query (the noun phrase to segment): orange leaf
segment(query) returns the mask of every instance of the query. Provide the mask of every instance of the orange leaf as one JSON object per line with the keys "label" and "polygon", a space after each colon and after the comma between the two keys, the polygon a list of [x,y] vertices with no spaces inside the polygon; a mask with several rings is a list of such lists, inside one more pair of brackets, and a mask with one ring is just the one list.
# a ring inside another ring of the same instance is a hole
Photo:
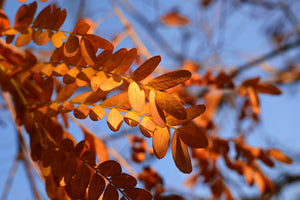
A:
{"label": "orange leaf", "polygon": [[105,188],[105,181],[101,176],[96,173],[95,173],[92,179],[89,187],[88,196],[88,200],[98,200],[100,196],[103,192]]}
{"label": "orange leaf", "polygon": [[136,114],[132,112],[128,112],[124,115],[124,119],[127,124],[132,127],[136,127],[139,123],[140,121],[140,117]]}
{"label": "orange leaf", "polygon": [[53,69],[53,74],[56,76],[64,76],[69,70],[68,66],[64,63],[62,63],[55,67],[54,71]]}
{"label": "orange leaf", "polygon": [[157,158],[161,159],[162,158],[166,155],[169,145],[170,139],[170,135],[169,131],[167,127],[162,128],[157,126],[155,132],[154,130],[153,138],[153,142],[152,140],[154,153],[155,154]]}
{"label": "orange leaf", "polygon": [[187,70],[177,70],[175,71],[169,72],[153,79],[148,82],[147,85],[155,89],[156,90],[162,90],[166,89],[171,88],[179,84],[183,83],[191,78],[191,72]]}
{"label": "orange leaf", "polygon": [[83,56],[83,58],[87,64],[91,66],[95,64],[96,56],[94,50],[94,48],[91,42],[88,41],[90,40],[82,39],[80,47],[82,56]]}
{"label": "orange leaf", "polygon": [[32,40],[33,36],[33,29],[30,27],[28,27],[26,31],[22,32],[20,33],[22,34],[19,34],[16,40],[15,44],[17,47],[21,47],[26,45]]}
{"label": "orange leaf", "polygon": [[139,112],[139,113],[143,111],[145,102],[145,94],[144,90],[140,88],[138,84],[135,82],[131,82],[129,85],[128,89],[128,93],[129,101],[134,111]]}
{"label": "orange leaf", "polygon": [[197,127],[193,124],[189,123],[191,124],[187,124],[177,129],[179,137],[184,143],[193,148],[203,148],[207,146],[208,144],[208,140],[203,129],[204,128]]}
{"label": "orange leaf", "polygon": [[254,88],[252,86],[248,86],[250,87],[247,87],[248,94],[249,96],[252,109],[255,114],[259,114],[260,112],[259,100],[258,95]]}
{"label": "orange leaf", "polygon": [[65,34],[61,31],[58,31],[51,36],[51,41],[54,47],[58,48],[62,46],[63,42],[62,40],[66,39],[66,38]]}
{"label": "orange leaf", "polygon": [[261,93],[269,94],[274,95],[280,95],[282,93],[280,89],[279,89],[275,86],[270,84],[264,83],[260,83],[255,86],[255,90]]}
{"label": "orange leaf", "polygon": [[92,43],[93,43],[93,47],[94,46],[101,49],[112,50],[114,49],[114,46],[108,41],[98,36],[90,34],[86,34],[85,37],[87,39]]}
{"label": "orange leaf", "polygon": [[49,5],[43,9],[38,15],[35,20],[34,19],[33,26],[31,27],[36,28],[46,28],[42,26],[44,21],[46,21],[50,15],[51,13],[51,5]]}
{"label": "orange leaf", "polygon": [[187,113],[184,106],[183,105],[177,98],[169,94],[161,92],[157,92],[156,95],[155,100],[156,104],[166,112],[174,117],[178,119],[184,119],[187,117]]}
{"label": "orange leaf", "polygon": [[53,30],[58,30],[64,22],[66,18],[67,14],[66,10],[65,9],[61,11],[60,10],[59,8],[58,11],[59,9],[59,13],[56,14],[57,16],[55,20],[55,22],[52,27]]}
{"label": "orange leaf", "polygon": [[89,31],[90,27],[91,26],[84,21],[85,20],[80,19],[75,26],[73,30],[73,33],[80,34],[78,35],[83,35],[87,33]]}
{"label": "orange leaf", "polygon": [[152,73],[159,64],[161,60],[161,57],[159,56],[154,56],[146,61],[141,65],[131,74],[130,78],[136,81],[140,81],[143,80]]}
{"label": "orange leaf", "polygon": [[124,191],[129,198],[133,200],[151,200],[153,198],[151,193],[143,189],[137,188],[132,188],[128,189],[125,189]]}
{"label": "orange leaf", "polygon": [[103,196],[102,200],[119,200],[119,196],[118,192],[115,187],[111,184],[108,184],[103,195]]}
{"label": "orange leaf", "polygon": [[106,50],[102,51],[96,58],[96,61],[95,68],[98,69],[102,67],[103,67],[104,63],[105,63],[111,58],[112,54],[112,50]]}
{"label": "orange leaf", "polygon": [[90,82],[95,73],[94,69],[90,67],[87,67],[83,69],[77,74],[76,78],[77,78],[88,83]]}
{"label": "orange leaf", "polygon": [[254,180],[259,190],[262,195],[266,193],[266,186],[263,175],[259,172],[255,172],[254,175]]}
{"label": "orange leaf", "polygon": [[128,94],[127,92],[124,92],[120,93],[109,98],[104,100],[101,104],[101,105],[109,107],[112,107],[116,105],[121,101],[125,99],[128,99]]}
{"label": "orange leaf", "polygon": [[71,102],[76,103],[81,103],[85,102],[85,101],[92,92],[93,91],[86,91],[88,92],[84,92],[79,94],[71,99]]}
{"label": "orange leaf", "polygon": [[205,105],[201,104],[197,105],[190,107],[186,109],[187,115],[187,117],[183,120],[178,119],[170,115],[166,117],[166,119],[167,123],[173,126],[174,126],[185,123],[197,117],[203,113],[206,109]]}
{"label": "orange leaf", "polygon": [[189,24],[190,22],[190,20],[186,17],[180,14],[176,11],[171,11],[173,12],[170,12],[161,17],[160,20],[162,23],[168,26],[174,27],[179,26],[185,26]]}
{"label": "orange leaf", "polygon": [[74,109],[73,113],[76,118],[80,119],[84,119],[88,116],[90,109],[87,105],[83,104],[81,104],[75,109]]}
{"label": "orange leaf", "polygon": [[76,81],[76,77],[80,71],[79,71],[77,67],[76,66],[72,68],[64,75],[63,80],[63,82],[67,84],[72,83],[74,83]]}
{"label": "orange leaf", "polygon": [[104,116],[105,118],[106,112],[103,108],[103,107],[99,105],[95,105],[89,112],[89,115],[92,120],[95,121],[101,120]]}
{"label": "orange leaf", "polygon": [[173,159],[177,167],[181,172],[186,173],[190,173],[192,172],[192,168],[191,161],[187,145],[181,141],[180,137],[178,135],[176,130],[173,134],[172,141],[172,151]]}
{"label": "orange leaf", "polygon": [[101,174],[102,175],[106,177],[114,176],[118,175],[122,173],[122,169],[120,164],[117,162],[113,160],[107,160],[109,161],[105,161],[99,165],[98,166],[97,168]]}
{"label": "orange leaf", "polygon": [[64,55],[67,57],[72,57],[76,55],[79,50],[79,41],[78,37],[73,34],[70,34],[65,43],[64,48]]}
{"label": "orange leaf", "polygon": [[165,121],[165,117],[163,112],[161,108],[156,105],[156,100],[155,102],[156,97],[156,93],[155,92],[151,90],[149,94],[149,99],[151,115],[153,119],[153,120],[158,126],[162,127],[162,128],[166,126]]}
{"label": "orange leaf", "polygon": [[278,161],[288,164],[292,164],[292,159],[290,158],[279,150],[275,149],[268,149],[267,152],[268,154]]}
{"label": "orange leaf", "polygon": [[120,64],[115,73],[121,75],[126,73],[132,64],[137,55],[137,49],[135,48],[133,48],[127,52],[124,56]]}
{"label": "orange leaf", "polygon": [[11,28],[10,23],[4,11],[2,10],[0,10],[0,36],[4,35],[4,33],[2,33],[9,29]]}
{"label": "orange leaf", "polygon": [[59,108],[59,112],[64,113],[72,111],[75,107],[74,104],[73,104],[69,102],[64,102]]}
{"label": "orange leaf", "polygon": [[23,5],[19,8],[15,17],[14,26],[14,28],[27,28],[31,23],[33,19],[37,6],[37,2],[32,2],[34,3],[29,4],[29,6],[25,5]]}
{"label": "orange leaf", "polygon": [[42,29],[38,29],[34,34],[33,41],[38,45],[43,45],[47,44],[50,40],[52,35],[52,32],[50,30],[46,30],[42,31]]}
{"label": "orange leaf", "polygon": [[105,91],[109,91],[114,89],[118,87],[123,84],[123,80],[120,77],[113,74],[111,75],[107,74],[107,76],[108,76],[106,80],[102,81],[99,87],[101,90]]}
{"label": "orange leaf", "polygon": [[130,175],[125,173],[120,173],[122,174],[116,175],[111,177],[111,180],[114,185],[119,188],[125,189],[129,188],[133,188],[135,185],[136,187],[137,181],[134,177]]}
{"label": "orange leaf", "polygon": [[63,88],[61,88],[57,95],[56,100],[58,102],[62,102],[70,98],[74,93],[77,90],[78,86],[74,83],[70,84],[66,84]]}
{"label": "orange leaf", "polygon": [[110,72],[116,69],[120,64],[125,55],[127,54],[128,50],[124,48],[122,48],[120,49],[111,56],[103,65],[103,70],[107,72]]}
{"label": "orange leaf", "polygon": [[146,117],[144,117],[141,122],[139,127],[140,129],[140,130],[145,137],[150,137],[148,138],[152,137],[156,127],[156,125],[150,118]]}
{"label": "orange leaf", "polygon": [[110,129],[115,132],[119,130],[122,124],[123,120],[123,115],[116,109],[114,108],[108,113],[107,118],[107,123]]}

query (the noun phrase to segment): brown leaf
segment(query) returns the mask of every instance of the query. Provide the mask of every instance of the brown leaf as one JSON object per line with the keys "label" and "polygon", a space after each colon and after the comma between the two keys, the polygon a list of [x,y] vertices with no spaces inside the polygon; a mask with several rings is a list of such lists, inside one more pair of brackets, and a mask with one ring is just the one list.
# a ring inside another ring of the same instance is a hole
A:
{"label": "brown leaf", "polygon": [[79,41],[78,37],[73,34],[70,34],[66,41],[64,45],[64,55],[67,57],[72,57],[76,55],[79,50]]}
{"label": "brown leaf", "polygon": [[96,105],[91,108],[93,109],[90,109],[89,114],[90,118],[94,121],[96,121],[101,120],[104,116],[105,118],[106,112],[102,106],[100,105]]}
{"label": "brown leaf", "polygon": [[59,108],[59,112],[64,113],[70,112],[71,111],[75,108],[74,104],[73,104],[69,102],[64,102]]}
{"label": "brown leaf", "polygon": [[184,119],[187,117],[187,113],[184,106],[183,105],[177,98],[167,93],[159,92],[157,94],[156,92],[155,100],[156,104],[166,112],[174,117],[178,119]]}
{"label": "brown leaf", "polygon": [[137,181],[134,177],[130,175],[125,173],[122,173],[111,177],[111,180],[114,185],[119,188],[126,189],[135,187],[137,183]]}
{"label": "brown leaf", "polygon": [[19,8],[15,17],[14,26],[14,28],[27,28],[31,23],[33,19],[35,12],[37,8],[37,2],[34,2],[28,5],[23,5]]}
{"label": "brown leaf", "polygon": [[89,31],[90,27],[91,26],[84,21],[85,20],[80,19],[75,26],[73,30],[73,33],[80,34],[78,35],[83,35],[87,33]]}
{"label": "brown leaf", "polygon": [[121,75],[126,73],[132,64],[137,55],[137,49],[135,48],[133,48],[127,52],[124,56],[118,68],[117,68],[115,73]]}
{"label": "brown leaf", "polygon": [[153,142],[152,140],[154,153],[157,158],[161,159],[166,155],[169,145],[170,139],[170,135],[169,131],[167,127],[162,128],[157,126],[155,132],[154,130],[153,138]]}
{"label": "brown leaf", "polygon": [[279,89],[275,86],[270,84],[264,83],[260,83],[255,86],[255,90],[261,93],[269,94],[274,95],[280,95],[282,93],[280,89]]}
{"label": "brown leaf", "polygon": [[120,164],[117,162],[113,160],[109,160],[107,161],[106,161],[100,164],[97,168],[102,175],[106,177],[114,176],[118,175],[122,173],[122,169]]}
{"label": "brown leaf", "polygon": [[62,46],[64,38],[65,40],[66,38],[65,34],[61,31],[58,31],[51,36],[51,41],[54,47],[58,48]]}
{"label": "brown leaf", "polygon": [[51,13],[51,5],[49,5],[43,9],[38,15],[34,21],[33,24],[33,28],[46,28],[42,26],[44,21],[46,21],[49,17]]}
{"label": "brown leaf", "polygon": [[124,116],[124,120],[128,125],[132,127],[136,127],[139,123],[140,122],[140,118],[139,115],[138,115],[133,112],[127,112]]}
{"label": "brown leaf", "polygon": [[80,47],[82,56],[83,56],[83,58],[87,64],[91,66],[95,64],[96,58],[96,57],[93,44],[90,41],[83,38],[81,41]]}
{"label": "brown leaf", "polygon": [[28,27],[26,31],[22,32],[20,33],[22,34],[19,34],[16,40],[15,44],[17,47],[21,47],[27,45],[30,41],[31,43],[31,41],[33,37],[33,29],[30,27]]}
{"label": "brown leaf", "polygon": [[151,193],[143,189],[139,188],[132,188],[128,189],[125,189],[124,191],[128,197],[132,200],[151,200],[153,198]]}
{"label": "brown leaf", "polygon": [[261,194],[264,195],[266,192],[266,183],[265,183],[263,175],[259,172],[255,172],[254,175],[254,180]]}
{"label": "brown leaf", "polygon": [[103,70],[107,72],[110,72],[114,70],[120,65],[122,60],[126,54],[127,54],[128,50],[124,48],[122,48],[120,49],[111,56],[103,65]]}
{"label": "brown leaf", "polygon": [[196,127],[195,125],[191,124],[187,124],[177,129],[179,137],[184,143],[193,148],[203,148],[207,146],[208,144],[208,140],[203,129],[204,128]]}
{"label": "brown leaf", "polygon": [[131,74],[130,78],[135,81],[139,81],[143,80],[152,73],[159,64],[161,60],[161,57],[159,56],[154,56],[146,61],[141,65]]}
{"label": "brown leaf", "polygon": [[139,112],[139,113],[143,111],[145,102],[145,93],[143,89],[141,89],[139,85],[135,82],[131,82],[129,85],[128,89],[128,93],[129,101],[134,111]]}
{"label": "brown leaf", "polygon": [[116,109],[114,108],[108,113],[107,118],[107,123],[110,129],[115,132],[119,130],[122,124],[123,120],[123,115]]}
{"label": "brown leaf", "polygon": [[286,164],[292,164],[292,159],[290,158],[279,150],[275,149],[268,149],[267,152],[268,154],[278,161],[282,162]]}
{"label": "brown leaf", "polygon": [[108,184],[103,195],[103,199],[101,200],[119,200],[119,195],[117,190],[116,189],[112,184]]}
{"label": "brown leaf", "polygon": [[141,122],[139,127],[140,129],[140,130],[145,137],[150,137],[148,138],[152,137],[154,132],[157,125],[149,118],[148,117],[144,117]]}
{"label": "brown leaf", "polygon": [[88,200],[98,200],[100,196],[103,192],[105,188],[105,181],[101,176],[96,173],[95,173],[91,181],[88,192]]}
{"label": "brown leaf", "polygon": [[183,120],[178,119],[170,115],[166,117],[166,122],[171,125],[174,126],[185,123],[197,117],[203,113],[204,113],[206,109],[205,105],[201,104],[197,105],[190,107],[186,109],[187,115],[187,117]]}
{"label": "brown leaf", "polygon": [[94,69],[90,67],[87,67],[83,69],[77,74],[76,78],[78,78],[80,80],[84,81],[88,83],[90,82],[95,73]]}
{"label": "brown leaf", "polygon": [[165,121],[165,116],[162,109],[161,108],[157,106],[155,99],[156,99],[156,95],[155,91],[151,90],[149,94],[149,99],[151,115],[153,119],[154,122],[159,126],[163,128],[166,126]]}
{"label": "brown leaf", "polygon": [[85,36],[93,45],[94,46],[101,49],[112,50],[114,49],[114,46],[108,41],[98,36],[90,34],[86,34]]}
{"label": "brown leaf", "polygon": [[182,15],[176,11],[171,11],[160,18],[160,21],[164,24],[168,26],[175,27],[180,26],[180,27],[188,25],[190,22],[190,20],[186,17]]}
{"label": "brown leaf", "polygon": [[9,29],[11,28],[10,23],[4,11],[2,10],[0,10],[0,36],[4,35],[4,32]]}
{"label": "brown leaf", "polygon": [[192,74],[191,73],[190,71],[186,70],[177,70],[175,71],[169,72],[160,76],[157,77],[149,81],[146,85],[147,85],[155,89],[156,90],[162,90],[166,89],[171,88],[179,84],[181,84],[190,79]]}
{"label": "brown leaf", "polygon": [[46,179],[45,182],[46,192],[48,196],[50,199],[54,199],[56,197],[58,188],[55,183],[53,179],[53,177],[51,173],[50,175],[44,178]]}
{"label": "brown leaf", "polygon": [[67,84],[60,89],[56,97],[56,101],[58,102],[62,102],[67,100],[68,99],[74,94],[78,87],[75,83],[70,83],[72,84]]}
{"label": "brown leaf", "polygon": [[113,75],[115,74],[109,75],[107,74],[108,78],[107,76],[106,80],[102,81],[99,87],[101,90],[106,91],[110,91],[122,85],[123,83],[123,78],[122,80],[119,76]]}
{"label": "brown leaf", "polygon": [[76,118],[80,119],[84,119],[88,116],[90,109],[87,105],[83,104],[81,104],[75,109],[74,109],[73,113]]}
{"label": "brown leaf", "polygon": [[173,134],[172,141],[172,151],[173,159],[177,167],[181,172],[186,173],[190,173],[192,172],[192,168],[191,161],[187,145],[181,141],[180,137],[178,135],[176,130]]}
{"label": "brown leaf", "polygon": [[77,75],[80,73],[79,69],[75,66],[69,70],[64,76],[63,78],[63,82],[67,84],[74,83],[76,80]]}

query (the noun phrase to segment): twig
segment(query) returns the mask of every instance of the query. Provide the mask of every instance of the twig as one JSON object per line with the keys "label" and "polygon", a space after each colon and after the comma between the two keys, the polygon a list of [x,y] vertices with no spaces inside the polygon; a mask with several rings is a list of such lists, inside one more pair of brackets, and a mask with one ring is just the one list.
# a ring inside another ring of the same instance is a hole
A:
{"label": "twig", "polygon": [[15,159],[12,167],[9,173],[9,175],[5,184],[5,185],[1,199],[2,200],[6,200],[8,196],[12,183],[14,177],[18,167],[19,162],[18,159]]}

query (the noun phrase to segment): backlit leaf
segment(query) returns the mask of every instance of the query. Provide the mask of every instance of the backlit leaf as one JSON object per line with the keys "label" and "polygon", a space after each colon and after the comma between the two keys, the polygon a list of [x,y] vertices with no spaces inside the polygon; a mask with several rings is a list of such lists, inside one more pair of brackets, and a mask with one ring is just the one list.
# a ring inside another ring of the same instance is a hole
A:
{"label": "backlit leaf", "polygon": [[55,182],[54,182],[52,174],[51,174],[44,179],[46,179],[45,181],[45,185],[47,194],[50,199],[54,199],[55,198],[57,194],[58,186],[56,186]]}
{"label": "backlit leaf", "polygon": [[274,95],[280,95],[282,93],[280,89],[279,89],[275,86],[270,84],[264,83],[260,83],[255,86],[255,90],[261,93],[269,94]]}
{"label": "backlit leaf", "polygon": [[137,55],[137,49],[135,48],[133,48],[127,52],[124,56],[120,64],[115,73],[121,75],[126,73],[132,64]]}
{"label": "backlit leaf", "polygon": [[105,188],[105,181],[101,176],[96,173],[95,173],[91,181],[88,192],[88,200],[98,200],[100,196],[103,192]]}
{"label": "backlit leaf", "polygon": [[76,78],[80,71],[79,70],[75,65],[74,67],[69,70],[64,76],[63,78],[63,82],[67,84],[74,83],[76,80]]}
{"label": "backlit leaf", "polygon": [[54,47],[58,48],[62,46],[64,38],[65,40],[66,38],[65,34],[61,31],[58,31],[51,36],[51,41]]}
{"label": "backlit leaf", "polygon": [[107,177],[114,176],[121,174],[122,170],[121,165],[117,162],[113,160],[109,160],[104,162],[99,165],[98,166],[97,168],[102,175]]}
{"label": "backlit leaf", "polygon": [[81,93],[80,94],[76,96],[71,99],[71,102],[76,103],[81,103],[85,102],[85,101],[92,92],[93,91],[89,91]]}
{"label": "backlit leaf", "polygon": [[279,150],[275,149],[268,149],[267,152],[268,154],[278,161],[288,164],[292,164],[292,159],[290,158]]}
{"label": "backlit leaf", "polygon": [[88,116],[90,109],[87,105],[83,104],[81,104],[76,108],[74,109],[73,113],[76,118],[80,119],[84,119]]}
{"label": "backlit leaf", "polygon": [[140,118],[139,115],[136,114],[132,112],[127,112],[124,116],[124,120],[128,125],[132,127],[136,127],[139,123],[140,122]]}
{"label": "backlit leaf", "polygon": [[69,70],[68,66],[64,63],[62,63],[58,65],[54,68],[53,73],[53,75],[58,76],[64,76]]}
{"label": "backlit leaf", "polygon": [[43,9],[38,15],[34,21],[33,23],[33,27],[36,28],[45,28],[42,25],[45,20],[47,20],[50,15],[51,11],[51,5],[49,5]]}
{"label": "backlit leaf", "polygon": [[121,173],[121,174],[113,176],[111,178],[112,183],[117,187],[120,188],[124,189],[129,188],[133,188],[135,185],[136,187],[137,181],[134,177],[130,175],[125,173]]}
{"label": "backlit leaf", "polygon": [[115,132],[119,130],[122,124],[123,120],[123,115],[116,109],[114,108],[108,113],[107,118],[107,123],[110,129]]}
{"label": "backlit leaf", "polygon": [[73,34],[70,34],[66,41],[64,45],[64,55],[67,57],[72,57],[76,55],[79,50],[79,41],[78,37]]}
{"label": "backlit leaf", "polygon": [[167,123],[173,126],[179,125],[189,121],[197,117],[202,114],[206,110],[206,106],[202,104],[198,104],[200,105],[197,105],[190,107],[186,109],[187,115],[186,119],[182,120],[176,118],[170,115],[166,117],[166,119]]}
{"label": "backlit leaf", "polygon": [[184,106],[183,105],[178,99],[170,94],[161,92],[157,92],[156,95],[155,100],[156,104],[166,112],[174,117],[178,119],[184,119],[187,117],[187,113]]}
{"label": "backlit leaf", "polygon": [[85,22],[84,20],[80,19],[75,26],[73,30],[73,32],[77,34],[82,35],[86,34],[90,28],[90,25]]}
{"label": "backlit leaf", "polygon": [[162,128],[166,126],[165,121],[165,117],[163,111],[160,107],[158,107],[155,100],[156,96],[156,92],[151,90],[149,94],[149,99],[151,115],[153,119],[153,120],[158,126],[162,127]]}
{"label": "backlit leaf", "polygon": [[106,80],[102,81],[99,87],[101,90],[105,91],[109,91],[114,89],[122,85],[123,83],[123,79],[120,78],[120,77],[113,74],[111,75],[109,75]]}
{"label": "backlit leaf", "polygon": [[22,34],[19,34],[16,40],[15,44],[17,47],[21,47],[27,45],[30,41],[31,43],[31,41],[33,37],[33,29],[30,27],[28,27],[26,31],[22,32],[20,33]]}
{"label": "backlit leaf", "polygon": [[67,84],[61,88],[58,94],[57,93],[56,101],[58,102],[62,102],[70,98],[74,93],[77,90],[78,86],[74,83],[70,83],[72,84]]}
{"label": "backlit leaf", "polygon": [[170,12],[161,17],[160,20],[162,23],[168,26],[174,27],[179,26],[185,26],[189,24],[190,22],[190,20],[186,17],[182,15],[176,11],[171,11],[173,12]]}
{"label": "backlit leaf", "polygon": [[166,89],[171,88],[179,84],[183,83],[191,78],[191,72],[187,70],[178,70],[170,72],[169,72],[153,79],[148,82],[147,85],[157,90],[162,90]]}
{"label": "backlit leaf", "polygon": [[31,23],[33,19],[37,6],[37,2],[34,2],[28,5],[23,5],[19,8],[15,17],[14,23],[14,27],[17,28],[27,28]]}
{"label": "backlit leaf", "polygon": [[154,56],[146,61],[141,65],[131,74],[130,78],[136,81],[140,81],[144,79],[152,73],[159,64],[161,60],[161,57],[159,56]]}
{"label": "backlit leaf", "polygon": [[45,30],[43,31],[42,29],[38,29],[35,33],[34,31],[33,41],[38,45],[42,45],[41,46],[46,44],[50,41],[52,34],[53,33],[49,30]]}
{"label": "backlit leaf", "polygon": [[154,130],[153,139],[152,141],[154,153],[157,158],[161,159],[166,155],[169,145],[170,139],[170,135],[169,131],[167,127],[162,128],[157,126],[155,132]]}
{"label": "backlit leaf", "polygon": [[124,48],[122,48],[120,49],[113,54],[103,65],[103,70],[107,72],[110,72],[116,69],[120,64],[124,56],[127,54],[128,50]]}
{"label": "backlit leaf", "polygon": [[83,39],[82,38],[80,46],[81,52],[82,55],[84,60],[87,64],[91,66],[95,64],[96,56],[94,50],[94,48],[92,44],[89,40]]}
{"label": "backlit leaf", "polygon": [[203,129],[192,124],[187,124],[177,129],[179,137],[184,143],[193,148],[203,148],[207,146],[208,144],[208,140]]}
{"label": "backlit leaf", "polygon": [[112,50],[114,49],[114,46],[108,41],[98,36],[90,34],[86,34],[85,37],[85,38],[89,40],[93,45],[94,46],[101,49]]}
{"label": "backlit leaf", "polygon": [[192,168],[191,161],[187,145],[181,141],[180,137],[178,135],[176,130],[173,134],[172,141],[172,151],[173,159],[177,167],[181,172],[186,173],[190,173],[192,172]]}
{"label": "backlit leaf", "polygon": [[104,192],[102,200],[119,200],[119,196],[118,192],[115,187],[111,184],[108,184]]}
{"label": "backlit leaf", "polygon": [[101,106],[100,105],[96,105],[91,108],[93,109],[90,109],[89,114],[90,118],[94,121],[96,121],[101,120],[104,116],[105,118],[106,113],[105,109]]}
{"label": "backlit leaf", "polygon": [[259,172],[255,172],[254,175],[254,180],[259,190],[262,195],[266,193],[266,186],[263,175]]}
{"label": "backlit leaf", "polygon": [[141,122],[139,128],[142,133],[145,137],[150,137],[148,138],[152,137],[154,132],[157,125],[149,118],[148,117],[144,117]]}
{"label": "backlit leaf", "polygon": [[101,105],[109,107],[112,107],[116,105],[121,101],[125,99],[128,99],[128,94],[127,92],[124,92],[117,94],[111,97],[104,100],[101,104]]}
{"label": "backlit leaf", "polygon": [[90,67],[87,67],[83,69],[80,71],[81,72],[77,74],[76,78],[77,78],[88,83],[90,82],[95,73],[94,69]]}
{"label": "backlit leaf", "polygon": [[5,13],[5,12],[2,11],[4,10],[0,10],[0,36],[2,36],[4,31],[5,31],[11,28],[10,23]]}
{"label": "backlit leaf", "polygon": [[257,93],[253,87],[252,86],[248,86],[250,87],[247,87],[248,94],[249,96],[252,109],[255,114],[259,114],[260,113],[259,98]]}
{"label": "backlit leaf", "polygon": [[70,112],[71,111],[75,108],[74,104],[73,104],[69,102],[64,102],[59,108],[59,112],[64,113]]}
{"label": "backlit leaf", "polygon": [[128,89],[128,93],[129,101],[134,111],[138,112],[142,112],[144,108],[145,100],[145,93],[143,89],[141,89],[139,85],[135,82],[131,82],[129,85]]}

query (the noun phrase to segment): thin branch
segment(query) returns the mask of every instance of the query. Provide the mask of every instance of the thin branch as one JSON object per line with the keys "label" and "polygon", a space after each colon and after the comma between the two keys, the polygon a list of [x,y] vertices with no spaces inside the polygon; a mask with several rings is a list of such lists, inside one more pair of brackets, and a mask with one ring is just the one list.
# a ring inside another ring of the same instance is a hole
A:
{"label": "thin branch", "polygon": [[258,64],[274,57],[286,52],[295,48],[300,47],[300,40],[297,40],[297,41],[289,43],[278,48],[264,55],[249,62],[240,66],[236,67],[235,71],[232,72],[231,76],[234,77],[238,75],[244,71],[249,69]]}
{"label": "thin branch", "polygon": [[19,162],[18,159],[15,159],[12,167],[10,171],[6,182],[5,185],[2,195],[1,200],[6,200],[8,196],[13,180],[13,179],[15,176],[15,174],[17,170]]}

